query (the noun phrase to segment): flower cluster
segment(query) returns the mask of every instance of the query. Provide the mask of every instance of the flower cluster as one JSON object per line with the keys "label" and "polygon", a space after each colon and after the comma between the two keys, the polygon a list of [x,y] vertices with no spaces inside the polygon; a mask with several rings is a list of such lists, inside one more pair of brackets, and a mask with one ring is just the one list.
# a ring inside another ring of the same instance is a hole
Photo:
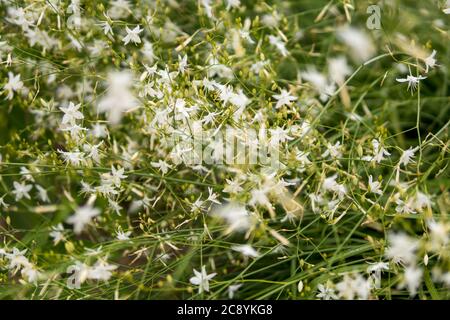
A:
{"label": "flower cluster", "polygon": [[[383,33],[364,29],[365,7],[348,2],[219,0],[153,1],[0,1],[0,101],[0,288],[0,299],[32,296],[38,286],[40,297],[48,299],[81,298],[230,298],[382,299],[386,297],[450,298],[449,166],[448,113],[447,66],[445,9],[433,2],[420,3],[415,16],[389,16],[397,10],[395,1],[383,1]],[[429,26],[424,27],[420,15],[426,15]],[[399,18],[409,22],[397,26]]]}

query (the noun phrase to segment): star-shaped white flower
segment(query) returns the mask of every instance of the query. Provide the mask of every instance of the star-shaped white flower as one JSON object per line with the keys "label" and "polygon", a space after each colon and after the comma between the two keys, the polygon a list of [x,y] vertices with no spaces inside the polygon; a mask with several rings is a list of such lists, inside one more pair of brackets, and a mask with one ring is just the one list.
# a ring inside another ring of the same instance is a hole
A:
{"label": "star-shaped white flower", "polygon": [[289,106],[291,105],[293,101],[297,100],[297,97],[294,96],[290,94],[287,90],[283,89],[282,89],[280,93],[280,94],[275,95],[271,96],[277,100],[278,100],[276,104],[275,108],[278,109],[285,105]]}
{"label": "star-shaped white flower", "polygon": [[410,74],[405,78],[398,78],[395,80],[402,83],[407,82],[408,82],[408,90],[411,89],[411,91],[414,91],[419,83],[420,80],[426,79],[427,78],[420,75],[416,77]]}
{"label": "star-shaped white flower", "polygon": [[163,175],[166,174],[171,167],[168,163],[163,160],[159,160],[158,162],[151,162],[152,167],[158,168],[161,171]]}
{"label": "star-shaped white flower", "polygon": [[20,74],[16,75],[15,76],[12,72],[8,72],[8,76],[9,78],[8,82],[4,85],[4,88],[7,93],[7,99],[10,100],[14,97],[14,92],[16,92],[20,91],[23,87],[23,83],[20,79]]}
{"label": "star-shaped white flower", "polygon": [[13,184],[15,189],[11,192],[15,195],[15,200],[18,201],[22,199],[24,197],[28,199],[31,199],[29,192],[32,188],[32,185],[26,185],[24,182],[20,183],[19,183],[15,181],[14,182]]}
{"label": "star-shaped white flower", "polygon": [[69,102],[69,106],[67,107],[61,107],[60,109],[64,114],[62,121],[62,124],[66,124],[68,123],[74,125],[76,120],[79,120],[84,119],[84,115],[79,111],[79,109],[81,105],[79,104],[75,105],[73,102]]}
{"label": "star-shaped white flower", "polygon": [[369,184],[369,190],[372,194],[373,193],[381,195],[383,193],[381,189],[381,183],[378,181],[373,181],[373,178],[371,174],[369,177],[368,186]]}
{"label": "star-shaped white flower", "polygon": [[190,283],[194,285],[198,285],[199,287],[199,293],[200,293],[204,292],[202,291],[209,292],[209,280],[216,276],[216,272],[208,275],[206,272],[205,266],[202,266],[201,271],[202,272],[200,272],[195,269],[193,269],[194,274],[195,276],[190,278]]}
{"label": "star-shaped white flower", "polygon": [[426,63],[426,72],[428,72],[429,68],[434,68],[437,64],[436,65],[437,60],[435,58],[437,51],[435,50],[433,50],[431,54],[428,57],[424,59],[425,65]]}
{"label": "star-shaped white flower", "polygon": [[137,44],[141,43],[141,40],[138,34],[144,30],[139,28],[141,27],[139,25],[132,29],[132,30],[127,27],[126,28],[127,35],[122,40],[126,46],[129,42],[134,42],[132,43]]}
{"label": "star-shaped white flower", "polygon": [[237,251],[241,253],[245,256],[256,258],[257,257],[260,255],[253,247],[247,244],[245,245],[236,245],[231,247],[232,250]]}
{"label": "star-shaped white flower", "polygon": [[129,236],[131,235],[131,231],[129,231],[125,232],[120,229],[119,228],[116,232],[116,237],[118,240],[125,241],[130,239]]}
{"label": "star-shaped white flower", "polygon": [[414,154],[418,149],[418,147],[412,148],[411,146],[410,148],[404,151],[403,152],[399,160],[399,165],[402,165],[406,167],[411,161],[411,160],[414,156]]}
{"label": "star-shaped white flower", "polygon": [[74,228],[74,232],[79,235],[83,230],[86,224],[89,224],[91,221],[91,219],[97,216],[101,213],[100,210],[89,205],[85,205],[76,209],[74,214],[67,219],[66,222],[70,224],[73,224]]}

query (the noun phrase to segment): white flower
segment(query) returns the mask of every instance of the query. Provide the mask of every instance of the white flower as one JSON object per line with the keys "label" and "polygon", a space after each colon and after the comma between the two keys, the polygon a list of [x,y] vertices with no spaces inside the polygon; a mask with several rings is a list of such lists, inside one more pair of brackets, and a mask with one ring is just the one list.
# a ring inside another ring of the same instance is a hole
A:
{"label": "white flower", "polygon": [[397,205],[395,210],[396,210],[397,213],[408,214],[413,214],[418,213],[414,210],[412,198],[410,198],[410,200],[405,203],[403,200],[399,199],[398,199],[395,201]]}
{"label": "white flower", "polygon": [[328,283],[324,285],[323,284],[319,284],[317,288],[319,292],[316,296],[318,298],[325,300],[334,300],[338,299],[337,294],[336,296],[335,291]]}
{"label": "white flower", "polygon": [[21,270],[22,277],[28,282],[31,283],[36,283],[39,278],[41,278],[42,274],[31,264],[30,264],[26,266]]}
{"label": "white flower", "polygon": [[139,28],[141,27],[138,25],[133,29],[132,30],[127,27],[126,28],[127,35],[122,39],[122,40],[126,46],[130,41],[134,43],[134,44],[138,44],[141,43],[141,40],[138,34],[144,30]]}
{"label": "white flower", "polygon": [[92,144],[87,143],[83,145],[83,150],[87,153],[87,157],[91,158],[95,163],[99,164],[101,155],[99,151],[99,147],[103,144],[103,141],[101,141],[101,142],[95,145],[90,145]]}
{"label": "white flower", "polygon": [[85,154],[84,153],[77,150],[76,150],[72,152],[66,152],[59,150],[57,151],[61,154],[62,154],[63,157],[65,162],[74,166],[78,166],[81,164],[85,163],[85,159],[84,158]]}
{"label": "white flower", "polygon": [[171,85],[172,83],[178,75],[178,72],[175,71],[171,72],[167,69],[169,68],[167,67],[163,70],[157,70],[156,72],[159,76],[160,77],[157,82],[164,85],[170,90],[171,90]]}
{"label": "white flower", "polygon": [[403,152],[399,160],[399,165],[402,165],[406,167],[411,161],[412,158],[414,158],[414,154],[418,149],[420,147],[416,147],[414,148],[410,147],[409,149],[403,151]]}
{"label": "white flower", "polygon": [[336,184],[337,174],[334,174],[333,176],[325,178],[323,184],[322,183],[322,188],[325,190],[329,190],[333,191],[335,188]]}
{"label": "white flower", "polygon": [[42,187],[41,186],[36,184],[35,186],[37,189],[39,193],[39,198],[44,202],[50,202],[50,200],[48,196],[47,190]]}
{"label": "white flower", "polygon": [[60,223],[57,225],[52,227],[52,231],[49,234],[49,235],[53,240],[54,245],[56,245],[61,241],[65,239],[64,234],[64,228],[62,224]]}
{"label": "white flower", "polygon": [[241,6],[240,0],[226,0],[227,3],[226,10],[230,10],[232,8],[239,8],[240,4]]}
{"label": "white flower", "polygon": [[185,72],[187,64],[187,55],[182,56],[184,57],[178,56],[179,64],[178,68],[179,72],[183,74]]}
{"label": "white flower", "polygon": [[445,247],[450,241],[450,237],[449,233],[450,229],[450,225],[446,224],[442,222],[437,222],[431,219],[428,223],[428,227],[430,231],[430,241],[432,249],[438,251],[445,248]]}
{"label": "white flower", "polygon": [[382,184],[378,181],[373,181],[373,178],[371,174],[369,177],[368,186],[369,184],[369,190],[372,194],[373,193],[381,195],[383,194],[382,190],[380,189],[381,185]]}
{"label": "white flower", "polygon": [[341,145],[340,141],[338,141],[333,145],[332,145],[329,143],[327,143],[327,149],[321,156],[324,158],[331,156],[331,158],[336,159],[341,158],[342,156],[342,150],[343,146]]}
{"label": "white flower", "polygon": [[338,29],[337,35],[339,39],[347,45],[351,50],[352,57],[358,62],[364,62],[370,59],[376,53],[376,49],[371,39],[366,33],[359,29],[354,28],[347,25]]}
{"label": "white flower", "polygon": [[278,147],[280,143],[283,143],[287,141],[293,140],[294,138],[288,135],[288,129],[283,129],[279,127],[274,128],[276,129],[269,129],[270,134],[270,138],[269,143],[271,147],[276,148]]}
{"label": "white flower", "polygon": [[62,120],[62,124],[70,124],[74,125],[77,119],[78,120],[84,119],[84,115],[79,111],[81,104],[79,104],[75,105],[73,102],[69,102],[69,106],[67,107],[61,107],[60,110],[63,111],[64,115]]}
{"label": "white flower", "polygon": [[212,211],[212,214],[220,217],[226,220],[229,225],[229,231],[245,231],[249,229],[251,225],[251,222],[249,214],[245,207],[239,204],[232,202],[230,202]]}
{"label": "white flower", "polygon": [[25,249],[21,251],[15,247],[14,247],[11,253],[5,253],[6,258],[10,261],[9,262],[8,269],[12,270],[14,269],[18,269],[29,266],[30,264],[29,260],[23,255],[26,253],[27,249]]}
{"label": "white flower", "polygon": [[73,125],[65,127],[66,128],[61,129],[61,131],[68,132],[70,132],[71,138],[78,141],[82,136],[82,132],[85,131],[87,131],[87,129],[80,126],[76,124],[73,124]]}
{"label": "white flower", "polygon": [[195,276],[190,278],[190,283],[194,285],[198,285],[199,287],[199,293],[205,292],[209,292],[209,280],[216,276],[216,272],[208,275],[206,272],[205,266],[201,266],[201,272],[200,272],[195,269],[193,269],[194,274]]}
{"label": "white flower", "polygon": [[90,194],[90,193],[94,193],[95,191],[95,189],[91,187],[91,185],[87,183],[82,180],[80,183],[82,187],[81,189],[81,193]]}
{"label": "white flower", "polygon": [[128,0],[115,0],[111,1],[111,6],[109,10],[108,11],[108,15],[113,19],[118,19],[125,18],[129,15],[131,11],[130,8],[130,4]]}
{"label": "white flower", "polygon": [[104,281],[108,281],[112,275],[112,271],[117,270],[117,266],[109,264],[106,261],[99,259],[93,266],[89,266],[84,263],[77,261],[72,265],[68,268],[68,273],[73,273],[73,280],[75,285],[80,284],[84,282],[88,279],[99,280]]}
{"label": "white flower", "polygon": [[362,157],[362,160],[367,161],[374,161],[378,163],[385,159],[384,156],[389,156],[390,154],[389,152],[382,147],[380,147],[380,144],[378,140],[377,139],[373,139],[372,141],[373,151],[373,156],[366,156]]}
{"label": "white flower", "polygon": [[13,183],[14,187],[14,189],[12,192],[15,196],[15,200],[18,201],[22,199],[24,197],[27,199],[31,199],[29,193],[32,188],[32,185],[27,185],[23,182],[19,183],[15,181]]}
{"label": "white flower", "polygon": [[13,7],[9,7],[8,13],[9,17],[7,20],[12,23],[19,25],[22,29],[24,31],[28,30],[31,25],[33,24],[34,20],[29,11],[25,11],[24,8],[19,7],[16,9]]}
{"label": "white flower", "polygon": [[278,94],[271,96],[277,100],[277,102],[275,108],[278,109],[285,105],[288,106],[289,106],[293,103],[292,102],[298,99],[297,97],[290,94],[287,90],[283,89],[281,89],[281,93],[279,94]]}
{"label": "white flower", "polygon": [[101,212],[100,210],[89,205],[85,205],[85,206],[78,207],[75,211],[75,213],[66,220],[67,223],[75,225],[74,226],[74,231],[76,234],[80,234],[84,229],[86,224],[89,224],[91,221],[91,219],[99,215]]}
{"label": "white flower", "polygon": [[102,252],[102,246],[100,245],[99,247],[95,248],[87,248],[87,246],[85,250],[86,252],[85,254],[88,256],[96,256],[101,254]]}
{"label": "white flower", "polygon": [[367,272],[370,273],[375,272],[379,272],[385,270],[389,270],[389,263],[385,262],[377,262],[375,263],[368,263],[369,265],[368,269],[367,267]]}
{"label": "white flower", "polygon": [[413,198],[410,198],[412,201],[411,207],[420,212],[424,209],[422,208],[430,208],[432,204],[432,201],[430,196],[423,193],[419,191],[418,190]]}
{"label": "white flower", "polygon": [[112,184],[113,184],[117,187],[120,187],[121,185],[121,180],[122,180],[128,177],[125,175],[124,174],[125,169],[120,167],[117,168],[117,169],[112,166],[111,167],[110,180]]}
{"label": "white flower", "polygon": [[233,70],[230,68],[220,63],[218,59],[211,55],[208,61],[209,66],[207,70],[207,74],[209,78],[212,78],[217,75],[224,78],[232,79],[233,77]]}
{"label": "white flower", "polygon": [[273,28],[278,27],[281,18],[277,11],[274,11],[274,12],[267,14],[266,14],[262,17],[261,22],[266,26],[270,28]]}
{"label": "white flower", "polygon": [[5,209],[7,209],[9,206],[9,204],[4,201],[4,199],[5,195],[4,194],[1,198],[0,196],[0,206],[1,206]]}
{"label": "white flower", "polygon": [[79,14],[80,12],[80,5],[79,0],[71,0],[71,2],[68,6],[67,9],[67,13]]}
{"label": "white flower", "polygon": [[[153,44],[149,42],[144,40],[144,44],[142,48],[141,47],[141,51],[145,59],[151,64],[157,59],[157,57],[154,52],[153,45]],[[147,66],[146,65],[146,69],[149,75],[151,75],[156,71],[155,69],[152,73],[150,68]],[[156,65],[155,68],[156,70]]]}
{"label": "white flower", "polygon": [[76,261],[75,264],[71,265],[67,268],[67,273],[71,273],[73,275],[69,278],[74,282],[70,284],[73,286],[68,286],[71,288],[83,283],[87,280],[89,274],[90,268],[89,266],[84,263],[79,262],[81,261]]}
{"label": "white flower", "polygon": [[171,167],[168,163],[163,160],[158,160],[158,162],[151,162],[152,167],[158,168],[164,176],[165,173],[166,174]]}
{"label": "white flower", "polygon": [[124,112],[129,110],[138,106],[138,102],[130,89],[132,86],[132,80],[133,78],[131,72],[125,70],[120,72],[112,72],[108,74],[108,86],[107,93],[99,102],[97,107],[99,112],[105,113],[108,115],[108,119],[111,124],[117,124],[121,121]]}
{"label": "white flower", "polygon": [[102,260],[98,260],[95,264],[95,265],[91,267],[88,273],[87,277],[90,279],[106,281],[108,281],[112,275],[112,271],[117,270],[117,266],[109,264]]}
{"label": "white flower", "polygon": [[177,98],[174,103],[173,106],[174,111],[176,120],[186,120],[190,119],[190,114],[188,113],[192,111],[192,108],[186,107],[186,101],[183,99]]}
{"label": "white flower", "polygon": [[305,169],[305,167],[311,164],[311,162],[308,157],[309,156],[309,152],[300,151],[300,149],[296,154],[296,160],[299,162],[300,166],[299,170],[300,168],[303,172]]}
{"label": "white flower", "polygon": [[376,263],[369,263],[369,265],[367,269],[367,271],[374,282],[375,288],[380,288],[381,284],[381,272],[389,270],[389,264],[385,262],[378,262]]}
{"label": "white flower", "polygon": [[98,25],[101,27],[102,27],[104,33],[106,36],[109,32],[112,36],[114,34],[111,26],[108,21],[103,21]]}
{"label": "white flower", "polygon": [[374,154],[374,156],[373,160],[379,163],[383,160],[384,160],[384,156],[390,156],[390,153],[382,147],[380,147],[378,140],[374,139],[372,142]]}
{"label": "white flower", "polygon": [[433,269],[432,271],[433,279],[434,281],[438,281],[443,282],[446,287],[450,287],[450,272],[446,272],[442,274],[442,270],[437,269]]}
{"label": "white flower", "polygon": [[221,204],[220,201],[217,200],[218,196],[218,194],[213,192],[213,189],[210,187],[208,187],[208,192],[209,194],[207,200],[208,201],[218,204]]}
{"label": "white flower", "polygon": [[437,51],[435,50],[434,49],[430,55],[424,59],[424,61],[426,65],[426,72],[428,72],[429,68],[434,68],[436,65],[436,60],[435,58]]}
{"label": "white flower", "polygon": [[328,101],[329,97],[333,95],[336,87],[334,82],[330,82],[324,75],[319,72],[313,67],[308,67],[307,70],[301,73],[301,78],[310,83],[317,92],[321,101],[323,102]]}
{"label": "white flower", "polygon": [[112,195],[116,195],[119,193],[115,186],[109,181],[108,180],[104,180],[102,179],[101,183],[99,186],[95,187],[95,191],[106,197],[110,197]]}
{"label": "white flower", "polygon": [[445,14],[450,14],[450,0],[447,0],[445,4],[445,9],[444,7],[443,11]]}
{"label": "white flower", "polygon": [[118,240],[125,241],[130,239],[129,236],[131,235],[131,231],[124,232],[120,229],[116,231],[116,237]]}
{"label": "white flower", "polygon": [[336,84],[341,85],[345,82],[345,77],[351,74],[352,70],[347,63],[347,59],[343,56],[339,56],[341,57],[332,58],[328,60],[328,70],[329,76]]}
{"label": "white flower", "polygon": [[259,61],[252,64],[250,68],[250,72],[251,71],[256,74],[258,74],[263,70],[265,66],[269,65],[269,61],[265,60],[261,61]]}
{"label": "white flower", "polygon": [[218,88],[220,93],[219,97],[224,104],[228,103],[234,95],[233,87],[229,85],[218,85]]}
{"label": "white flower", "polygon": [[346,195],[347,191],[345,186],[336,182],[337,176],[337,174],[336,174],[332,176],[324,179],[324,181],[322,185],[322,188],[326,191],[331,191],[337,194],[339,198],[340,199],[341,199]]}
{"label": "white flower", "polygon": [[243,284],[238,284],[234,285],[230,285],[228,288],[228,295],[229,299],[233,299],[234,296],[236,292],[242,285]]}
{"label": "white flower", "polygon": [[245,108],[251,101],[243,92],[240,88],[237,92],[232,95],[229,102],[238,107],[238,110],[235,111],[233,115],[234,119],[239,119],[245,109]]}
{"label": "white flower", "polygon": [[413,264],[416,260],[416,255],[415,253],[418,248],[418,240],[414,239],[403,233],[391,233],[388,237],[389,242],[389,246],[386,250],[385,254],[387,258],[391,259],[395,263]]}
{"label": "white flower", "polygon": [[120,216],[121,215],[120,212],[123,208],[119,205],[119,203],[115,201],[110,198],[108,198],[108,203],[110,207],[110,208],[114,210],[116,214]]}
{"label": "white flower", "polygon": [[200,0],[202,5],[204,8],[206,14],[210,19],[214,18],[211,5],[211,0]]}
{"label": "white flower", "polygon": [[286,57],[289,53],[287,49],[286,48],[285,43],[280,37],[276,37],[272,35],[269,35],[269,41],[271,45],[275,46],[282,56]]}
{"label": "white flower", "polygon": [[15,76],[12,72],[8,72],[8,76],[9,78],[8,82],[4,85],[4,89],[7,93],[7,99],[10,100],[14,97],[14,92],[19,92],[23,87],[23,83],[20,79],[20,74],[16,75]]}
{"label": "white flower", "polygon": [[197,212],[202,210],[204,209],[203,205],[204,206],[205,201],[201,200],[201,195],[192,203],[191,208],[191,212]]}
{"label": "white flower", "polygon": [[95,123],[90,131],[93,136],[97,138],[102,138],[106,137],[108,133],[105,125],[99,123]]}
{"label": "white flower", "polygon": [[423,271],[415,266],[407,266],[406,268],[405,266],[404,278],[402,283],[400,283],[399,287],[402,288],[406,286],[410,294],[410,296],[415,296],[419,287],[421,283]]}
{"label": "white flower", "polygon": [[398,78],[395,80],[401,83],[408,82],[408,86],[407,89],[413,91],[417,88],[417,84],[418,85],[420,80],[426,79],[427,78],[420,75],[416,77],[411,74],[404,78]]}
{"label": "white flower", "polygon": [[251,38],[250,33],[251,20],[248,18],[246,18],[244,22],[244,27],[238,31],[242,39],[246,40],[248,43],[253,44],[256,42]]}
{"label": "white flower", "polygon": [[259,256],[259,254],[252,246],[248,245],[234,245],[236,246],[232,246],[231,249],[237,251],[241,253],[245,256],[251,257],[255,258]]}
{"label": "white flower", "polygon": [[205,126],[211,123],[214,123],[216,116],[220,114],[221,113],[215,112],[210,112],[201,120]]}
{"label": "white flower", "polygon": [[349,300],[353,300],[356,298],[364,300],[367,300],[369,297],[371,289],[371,283],[361,275],[358,273],[350,275],[345,274],[342,281],[336,284],[336,288],[338,292],[339,297],[345,299]]}
{"label": "white flower", "polygon": [[269,191],[268,189],[264,188],[259,189],[255,188],[256,189],[251,190],[251,198],[249,202],[249,204],[253,206],[258,205],[266,206],[271,207],[271,205],[267,195]]}
{"label": "white flower", "polygon": [[227,193],[236,194],[237,194],[243,191],[243,189],[241,186],[241,182],[240,182],[236,179],[237,180],[226,179],[226,184],[224,187],[223,192]]}

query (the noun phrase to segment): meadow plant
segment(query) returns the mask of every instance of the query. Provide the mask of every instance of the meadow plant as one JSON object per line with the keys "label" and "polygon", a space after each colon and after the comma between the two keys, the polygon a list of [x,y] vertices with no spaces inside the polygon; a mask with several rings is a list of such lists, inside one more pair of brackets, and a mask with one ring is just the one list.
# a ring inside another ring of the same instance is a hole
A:
{"label": "meadow plant", "polygon": [[0,299],[450,299],[449,139],[450,109],[448,67],[450,63],[449,30],[450,2],[438,1],[382,0],[376,2],[345,0],[207,0],[97,1],[75,0],[0,0],[0,293]]}

